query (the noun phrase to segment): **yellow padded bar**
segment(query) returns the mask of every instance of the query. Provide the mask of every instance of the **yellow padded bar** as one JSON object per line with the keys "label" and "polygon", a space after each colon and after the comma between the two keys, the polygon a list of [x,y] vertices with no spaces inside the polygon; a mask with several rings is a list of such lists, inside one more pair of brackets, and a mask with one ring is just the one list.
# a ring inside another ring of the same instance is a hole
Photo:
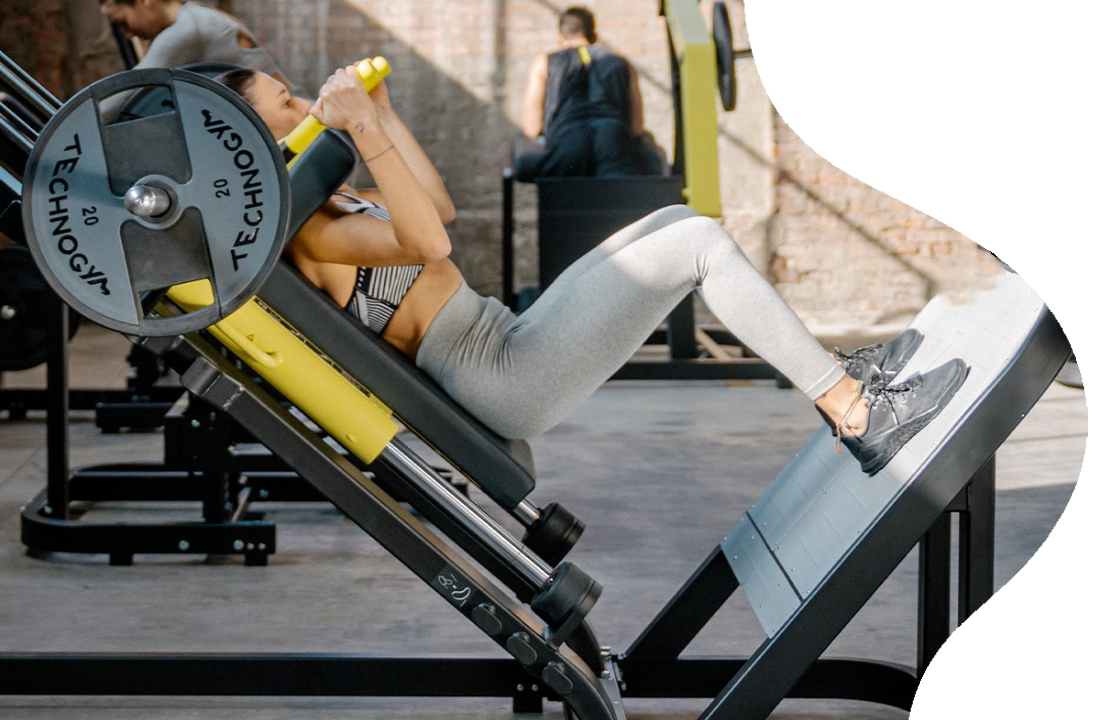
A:
{"label": "yellow padded bar", "polygon": [[[267,311],[255,297],[239,309],[208,329],[218,340],[247,364],[349,451],[366,463],[372,463],[397,433],[398,426],[390,409],[349,379],[330,362],[312,348],[294,331]],[[213,304],[213,297],[208,281],[201,280],[173,287],[168,292],[168,298],[188,312]]]}
{"label": "yellow padded bar", "polygon": [[[308,115],[305,119],[284,138],[280,143],[288,162],[306,149],[320,134],[326,127],[312,115]],[[357,66],[357,71],[365,87],[368,91],[374,88],[383,78],[389,74],[391,69],[387,60],[381,56],[371,59],[363,60]]]}
{"label": "yellow padded bar", "polygon": [[717,84],[717,57],[713,38],[706,28],[696,0],[664,0],[663,12],[668,25],[671,44],[680,72],[680,89],[682,132],[684,148],[685,202],[703,216],[718,217],[722,215],[718,155],[718,130],[715,91]]}

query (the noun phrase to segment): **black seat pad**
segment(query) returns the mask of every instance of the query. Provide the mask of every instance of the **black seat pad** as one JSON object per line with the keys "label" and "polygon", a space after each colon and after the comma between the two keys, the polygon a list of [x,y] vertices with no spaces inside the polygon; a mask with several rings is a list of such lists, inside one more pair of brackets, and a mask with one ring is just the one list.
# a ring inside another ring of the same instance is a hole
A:
{"label": "black seat pad", "polygon": [[513,509],[534,487],[533,457],[528,443],[521,440],[507,440],[495,434],[460,406],[410,360],[315,288],[284,260],[278,264],[260,293],[261,299],[294,327],[308,334],[308,339],[392,410],[402,422],[506,509]]}
{"label": "black seat pad", "polygon": [[[386,405],[408,427],[505,509],[512,510],[533,490],[535,483],[532,450],[523,440],[506,440],[491,431],[453,400],[416,365],[312,285],[285,260],[278,264],[258,295],[275,312],[308,337],[310,341]],[[291,198],[291,230],[296,231],[331,195],[349,174],[355,162],[354,152],[342,134],[327,129],[300,157],[290,170]]]}

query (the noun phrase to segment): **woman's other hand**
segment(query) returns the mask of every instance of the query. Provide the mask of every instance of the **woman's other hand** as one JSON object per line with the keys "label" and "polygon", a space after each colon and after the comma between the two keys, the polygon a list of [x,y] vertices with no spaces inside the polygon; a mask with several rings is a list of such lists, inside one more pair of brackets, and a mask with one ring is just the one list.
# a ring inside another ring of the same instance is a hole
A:
{"label": "woman's other hand", "polygon": [[380,78],[376,85],[369,91],[369,96],[378,110],[388,110],[393,106],[388,92],[388,87],[384,78]]}

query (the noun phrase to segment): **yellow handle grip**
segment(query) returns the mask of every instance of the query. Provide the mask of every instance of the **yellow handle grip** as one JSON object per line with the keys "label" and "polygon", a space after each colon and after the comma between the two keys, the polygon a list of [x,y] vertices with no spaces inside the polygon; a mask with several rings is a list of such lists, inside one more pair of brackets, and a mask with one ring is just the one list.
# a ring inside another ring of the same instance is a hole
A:
{"label": "yellow handle grip", "polygon": [[[299,154],[307,148],[326,127],[313,116],[309,115],[280,142],[280,146],[287,149],[294,155]],[[358,73],[367,91],[373,89],[383,77],[389,74],[391,68],[387,60],[379,56],[369,60],[362,60],[357,67]]]}

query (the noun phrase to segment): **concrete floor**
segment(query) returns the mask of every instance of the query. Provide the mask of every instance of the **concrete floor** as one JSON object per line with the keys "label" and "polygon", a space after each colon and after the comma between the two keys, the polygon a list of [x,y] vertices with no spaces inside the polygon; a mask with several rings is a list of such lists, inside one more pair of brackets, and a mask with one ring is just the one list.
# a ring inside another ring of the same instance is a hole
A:
{"label": "concrete floor", "polygon": [[[269,517],[277,522],[279,548],[267,567],[244,567],[240,562],[176,556],[139,556],[132,567],[110,567],[105,556],[54,555],[40,560],[29,557],[19,539],[19,507],[44,484],[46,453],[43,417],[33,414],[23,422],[0,422],[0,651],[299,652],[500,656],[499,649],[337,511],[324,504],[270,505]],[[621,382],[607,384],[563,424],[532,442],[541,480],[531,498],[539,504],[559,501],[587,522],[587,531],[569,558],[604,585],[604,594],[589,617],[602,642],[622,652],[818,426],[818,416],[799,394],[764,382]],[[996,586],[1001,587],[1029,560],[1063,512],[1080,472],[1086,437],[1085,393],[1054,384],[998,454]],[[271,720],[305,717],[458,720],[512,717],[510,701],[493,699],[0,697],[0,716],[8,720],[232,718],[236,720]],[[911,665],[915,663],[917,566],[914,551],[829,649],[829,655],[868,657]],[[161,458],[161,434],[100,435],[88,413],[75,413],[71,427],[72,465]],[[113,334],[84,326],[73,343],[73,387],[122,386],[127,345]],[[763,639],[753,613],[736,596],[689,649],[690,654],[748,654]],[[775,718],[903,718],[906,712],[867,704],[785,700]],[[629,717],[674,720],[698,716],[706,701],[626,701]],[[179,510],[153,505],[140,507],[96,506],[86,517],[178,517]],[[41,384],[41,369],[4,376],[5,386]],[[517,527],[488,501],[482,504],[507,527]],[[555,717],[560,706],[548,702],[545,713]]]}

